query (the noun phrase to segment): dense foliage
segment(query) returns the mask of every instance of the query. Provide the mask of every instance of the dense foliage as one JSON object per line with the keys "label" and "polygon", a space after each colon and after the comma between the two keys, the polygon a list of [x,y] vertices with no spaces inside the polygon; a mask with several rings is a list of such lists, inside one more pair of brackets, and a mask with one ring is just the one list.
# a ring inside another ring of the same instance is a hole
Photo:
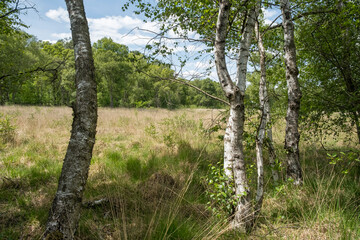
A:
{"label": "dense foliage", "polygon": [[[214,101],[195,90],[178,82],[174,83],[174,71],[167,65],[157,61],[152,61],[137,51],[130,51],[127,46],[116,43],[111,38],[103,38],[93,44],[94,57],[96,69],[96,76],[98,83],[98,96],[99,106],[120,107],[151,107],[174,108],[189,106],[216,108],[223,107],[222,103]],[[43,42],[23,32],[16,32],[10,35],[0,34],[0,60],[0,104],[62,105],[71,105],[75,95],[74,82],[75,74],[72,44],[71,40],[61,40],[55,43]],[[198,79],[190,83],[200,88],[215,96],[222,96],[221,88],[217,83],[208,79]]]}

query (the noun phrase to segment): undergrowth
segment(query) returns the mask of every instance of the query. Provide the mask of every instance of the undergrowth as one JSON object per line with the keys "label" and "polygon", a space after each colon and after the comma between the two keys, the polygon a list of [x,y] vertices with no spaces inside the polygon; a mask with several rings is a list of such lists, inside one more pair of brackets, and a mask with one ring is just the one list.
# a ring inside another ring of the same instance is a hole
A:
{"label": "undergrowth", "polygon": [[[265,195],[263,207],[254,230],[251,234],[246,235],[231,231],[225,214],[213,214],[227,211],[229,204],[224,196],[230,194],[224,190],[216,192],[213,187],[217,184],[215,189],[222,189],[224,180],[218,162],[222,160],[222,121],[217,121],[216,114],[203,110],[184,110],[176,111],[152,110],[100,109],[98,133],[84,198],[82,216],[76,236],[77,239],[259,239],[360,239],[360,201],[360,171],[359,156],[356,149],[344,151],[330,152],[310,144],[303,144],[301,151],[302,165],[304,169],[304,186],[295,187],[284,179],[276,185],[271,182],[271,168],[265,166]],[[11,144],[6,143],[0,154],[0,239],[39,239],[43,231],[49,209],[55,193],[62,162],[66,149],[71,122],[71,111],[60,108],[5,107],[3,116],[17,116],[9,119],[10,126],[16,126],[16,140]],[[249,171],[253,171],[254,154],[250,148],[251,144],[245,145]],[[281,144],[276,145],[279,160],[284,160],[284,155]],[[253,189],[256,183],[254,179],[251,183]],[[282,139],[275,139],[280,143]]]}

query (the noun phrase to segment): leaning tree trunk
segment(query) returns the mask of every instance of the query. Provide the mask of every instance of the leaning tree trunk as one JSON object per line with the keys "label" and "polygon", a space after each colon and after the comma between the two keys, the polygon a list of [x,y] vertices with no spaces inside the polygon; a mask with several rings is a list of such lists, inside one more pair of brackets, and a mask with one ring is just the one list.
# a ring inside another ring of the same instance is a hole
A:
{"label": "leaning tree trunk", "polygon": [[230,103],[230,115],[227,124],[224,140],[224,166],[226,175],[230,178],[234,180],[235,186],[235,194],[239,197],[232,224],[234,228],[238,228],[244,231],[248,231],[251,227],[252,219],[252,211],[249,187],[246,175],[246,168],[244,158],[242,140],[243,128],[242,124],[244,123],[244,94],[232,81],[227,69],[225,57],[225,48],[227,29],[229,22],[229,13],[231,5],[228,0],[222,0],[220,2],[218,18],[216,26],[215,53],[215,61],[218,77],[223,90]]}
{"label": "leaning tree trunk", "polygon": [[298,131],[298,122],[301,96],[301,92],[298,80],[298,70],[296,60],[296,49],[294,37],[294,24],[292,20],[289,0],[282,0],[281,5],[284,33],[284,50],[285,54],[286,76],[288,91],[288,106],[286,120],[285,147],[284,147],[287,153],[287,177],[293,179],[295,185],[301,185],[303,181],[299,155],[299,145],[300,135]]}
{"label": "leaning tree trunk", "polygon": [[76,99],[73,107],[74,113],[74,117],[72,125],[71,136],[64,161],[56,195],[53,201],[43,239],[73,239],[78,223],[80,216],[81,202],[88,175],[89,166],[95,141],[97,118],[97,103],[96,86],[92,53],[88,27],[82,0],[66,0],[66,3],[70,18],[72,37],[74,45],[76,76]]}

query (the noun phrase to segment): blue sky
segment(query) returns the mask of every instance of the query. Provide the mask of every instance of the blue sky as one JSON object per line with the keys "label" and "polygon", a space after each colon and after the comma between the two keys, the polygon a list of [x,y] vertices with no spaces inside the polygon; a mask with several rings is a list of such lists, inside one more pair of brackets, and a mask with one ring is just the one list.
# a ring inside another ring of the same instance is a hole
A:
{"label": "blue sky", "polygon": [[[133,9],[123,12],[121,8],[125,1],[117,0],[106,0],[102,1],[96,0],[85,0],[84,3],[90,29],[92,43],[103,37],[112,37],[114,41],[128,45],[132,45],[137,48],[145,44],[144,35],[146,34],[135,31],[129,34],[128,34],[133,28],[138,27],[148,28],[152,30],[157,30],[155,24],[150,23],[144,24],[141,18],[133,13]],[[36,36],[41,40],[54,42],[65,37],[70,37],[70,27],[65,2],[64,0],[32,0],[28,2],[34,3],[37,12],[30,10],[26,14],[21,17],[24,23],[29,26],[27,32]]]}
{"label": "blue sky", "polygon": [[[143,51],[144,47],[152,37],[152,34],[137,30],[132,30],[137,27],[147,29],[159,33],[157,24],[152,22],[144,23],[142,17],[134,14],[134,8],[132,7],[125,12],[122,11],[122,6],[127,1],[121,0],[84,0],[85,9],[89,25],[92,43],[104,37],[111,37],[115,42],[127,45],[130,50],[136,50]],[[21,16],[22,21],[30,27],[25,31],[35,36],[40,40],[54,42],[60,39],[71,37],[70,27],[66,5],[64,0],[25,0],[31,4],[35,4],[36,11],[31,10]],[[188,53],[189,63],[185,68],[181,69],[177,66],[179,62],[176,57],[161,60],[174,65],[174,70],[179,72],[179,74],[187,78],[192,78],[205,77],[203,74],[209,66],[207,63],[209,59],[205,56],[199,61],[190,60],[196,56],[197,52],[202,46],[188,43],[184,43],[190,51],[190,56]],[[278,10],[264,10],[265,23],[269,23],[279,14]],[[217,80],[214,66],[209,73],[210,78]],[[180,55],[183,49],[179,47],[176,52]],[[235,70],[235,67],[229,64],[231,69]]]}

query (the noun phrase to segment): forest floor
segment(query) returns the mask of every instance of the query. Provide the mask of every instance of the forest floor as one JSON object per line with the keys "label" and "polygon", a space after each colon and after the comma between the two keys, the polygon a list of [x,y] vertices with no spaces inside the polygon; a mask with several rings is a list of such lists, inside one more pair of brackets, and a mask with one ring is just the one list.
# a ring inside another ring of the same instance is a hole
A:
{"label": "forest floor", "polygon": [[[153,109],[114,109],[100,108],[96,142],[86,190],[84,194],[82,213],[76,239],[171,239],[360,239],[360,164],[358,155],[346,151],[357,148],[343,144],[341,139],[330,141],[329,146],[337,151],[326,151],[315,140],[307,139],[301,143],[301,156],[304,175],[304,186],[295,188],[289,181],[284,180],[277,184],[272,183],[269,166],[265,169],[266,175],[265,197],[262,210],[254,231],[248,235],[231,232],[226,220],[212,213],[219,205],[209,205],[210,199],[206,192],[209,188],[206,180],[211,174],[209,164],[215,166],[222,160],[223,150],[222,130],[218,130],[218,125],[224,127],[222,110],[188,109],[175,110]],[[2,128],[0,150],[0,239],[39,239],[43,231],[50,206],[53,199],[70,135],[72,117],[70,108],[60,107],[39,107],[5,106],[0,108]],[[256,183],[253,145],[250,139],[245,145],[249,176],[253,190]],[[284,123],[274,125],[274,138],[280,163],[285,159],[283,147]],[[284,164],[278,165],[283,179],[285,174]],[[267,166],[267,153],[264,160]]]}

